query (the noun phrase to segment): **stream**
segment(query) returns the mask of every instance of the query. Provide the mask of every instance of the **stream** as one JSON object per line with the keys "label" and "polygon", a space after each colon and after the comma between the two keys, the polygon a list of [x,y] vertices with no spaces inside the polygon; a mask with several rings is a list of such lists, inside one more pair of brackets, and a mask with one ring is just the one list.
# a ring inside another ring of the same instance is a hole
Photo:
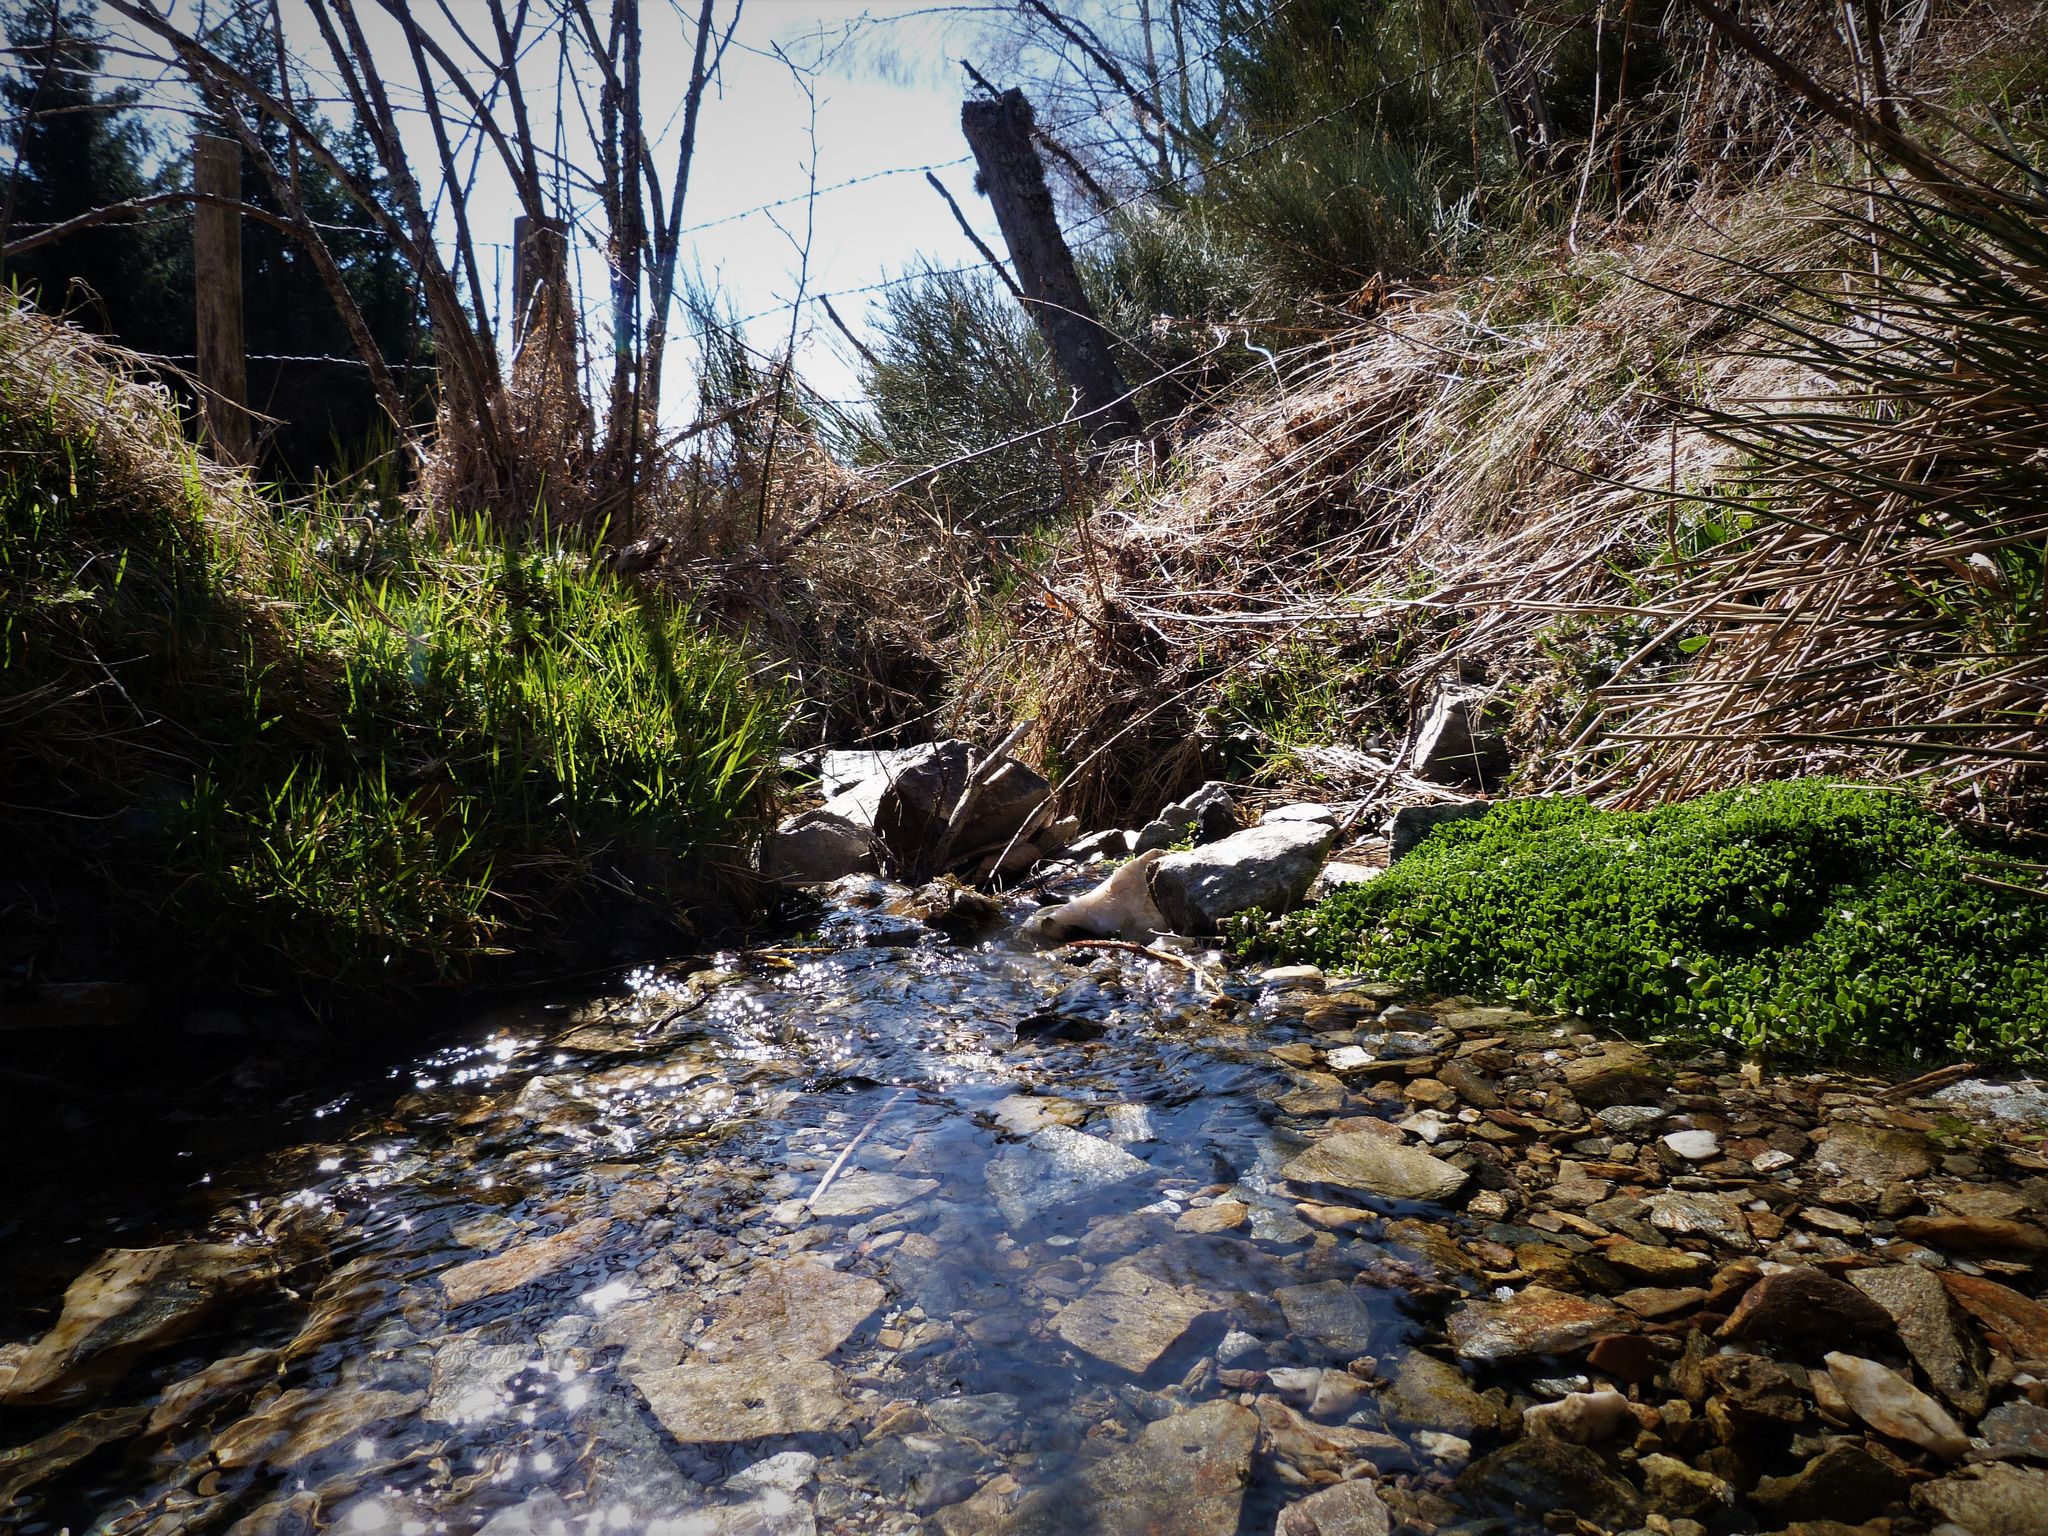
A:
{"label": "stream", "polygon": [[[1404,1529],[1543,1530],[1519,1483],[1457,1478],[1485,1444],[1520,1432],[1522,1406],[1587,1387],[1583,1364],[1554,1364],[1603,1334],[1574,1325],[1500,1349],[1487,1340],[1554,1322],[1534,1307],[1444,1340],[1447,1310],[1478,1316],[1509,1295],[1501,1275],[1552,1281],[1591,1249],[1592,1216],[1628,1155],[1553,1094],[1566,1130],[1504,1110],[1484,1070],[1593,1047],[1560,1031],[1514,1034],[1505,1010],[1416,1006],[1390,990],[1221,974],[1113,947],[1036,953],[1001,936],[960,941],[878,906],[880,889],[846,892],[805,939],[687,972],[649,967],[600,996],[497,1011],[375,1082],[297,1111],[298,1136],[258,1156],[191,1165],[180,1194],[112,1213],[82,1195],[64,1281],[14,1281],[41,1304],[0,1335],[0,1524],[25,1536],[345,1531],[506,1536],[796,1536],[815,1531],[1076,1533],[1343,1533]],[[1379,1194],[1335,1191],[1301,1158],[1331,1133],[1406,1156]],[[1517,1158],[1558,1176],[1532,1227],[1502,1224]],[[1775,1131],[1707,1115],[1714,1098],[1639,1111],[1707,1138]],[[1705,1255],[1622,1239],[1645,1252],[1710,1307]],[[1406,1140],[1480,1170],[1485,1193],[1434,1204],[1437,1163]],[[1623,1500],[1595,1523],[1628,1529],[1634,1491],[1594,1466],[1576,1496]],[[1671,1210],[1722,1210],[1680,1161]],[[1320,1522],[1285,1524],[1287,1507],[1320,1489]],[[1786,1238],[1842,1247],[1843,1237],[1803,1226]],[[9,1243],[0,1271],[19,1270],[28,1245]]]}

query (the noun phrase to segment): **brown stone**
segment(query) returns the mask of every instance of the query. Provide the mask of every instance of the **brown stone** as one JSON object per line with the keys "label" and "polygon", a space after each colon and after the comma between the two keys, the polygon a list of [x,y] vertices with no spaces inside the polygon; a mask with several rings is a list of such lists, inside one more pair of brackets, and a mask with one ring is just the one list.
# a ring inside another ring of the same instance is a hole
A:
{"label": "brown stone", "polygon": [[1664,1364],[1664,1356],[1650,1338],[1639,1334],[1613,1335],[1598,1341],[1589,1352],[1588,1363],[1594,1369],[1626,1382],[1641,1383],[1652,1380]]}
{"label": "brown stone", "polygon": [[2048,1307],[1988,1278],[1944,1271],[1940,1277],[1958,1303],[1980,1322],[2006,1354],[2016,1359],[2048,1359]]}
{"label": "brown stone", "polygon": [[509,1292],[562,1268],[597,1247],[612,1223],[609,1216],[587,1219],[557,1233],[536,1239],[522,1240],[504,1252],[452,1267],[439,1278],[450,1307],[462,1307],[476,1300]]}
{"label": "brown stone", "polygon": [[1847,1342],[1890,1339],[1896,1330],[1889,1312],[1861,1291],[1839,1279],[1806,1265],[1766,1273],[1745,1293],[1716,1336],[1730,1340],[1767,1340],[1825,1351]]}
{"label": "brown stone", "polygon": [[1465,1302],[1451,1314],[1448,1325],[1451,1341],[1461,1358],[1488,1363],[1536,1356],[1574,1353],[1599,1339],[1628,1330],[1629,1320],[1608,1302],[1530,1286],[1503,1303]]}
{"label": "brown stone", "polygon": [[1899,1233],[1911,1240],[1942,1248],[1976,1252],[2033,1254],[2048,1250],[2048,1233],[2032,1225],[2008,1220],[1958,1215],[1904,1217],[1898,1224]]}

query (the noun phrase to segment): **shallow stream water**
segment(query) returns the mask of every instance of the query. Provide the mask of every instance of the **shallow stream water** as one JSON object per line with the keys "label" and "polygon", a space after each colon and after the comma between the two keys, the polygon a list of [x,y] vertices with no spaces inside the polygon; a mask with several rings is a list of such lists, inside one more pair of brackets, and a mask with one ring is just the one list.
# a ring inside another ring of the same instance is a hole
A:
{"label": "shallow stream water", "polygon": [[[960,944],[909,922],[851,908],[832,913],[816,941],[685,975],[648,970],[608,997],[503,1013],[400,1069],[395,1084],[321,1105],[318,1138],[234,1167],[198,1168],[181,1202],[129,1217],[108,1241],[127,1247],[205,1243],[262,1271],[176,1343],[38,1409],[8,1412],[0,1444],[42,1435],[40,1456],[0,1461],[19,1532],[380,1531],[781,1531],[1000,1529],[1033,1489],[1066,1487],[1104,1531],[1151,1529],[1143,1487],[1124,1503],[1079,1475],[1163,1418],[1238,1396],[1232,1368],[1300,1367],[1304,1410],[1319,1366],[1333,1367],[1314,1441],[1290,1458],[1261,1445],[1242,1505],[1242,1529],[1268,1531],[1286,1499],[1348,1470],[1430,1462],[1385,1421],[1361,1386],[1409,1337],[1399,1254],[1359,1233],[1317,1230],[1276,1187],[1276,1170],[1330,1109],[1270,1052],[1303,1031],[1243,984],[1222,998],[1207,977],[1119,951],[1055,958],[998,940]],[[1405,1049],[1362,996],[1326,1004],[1318,1021]]]}

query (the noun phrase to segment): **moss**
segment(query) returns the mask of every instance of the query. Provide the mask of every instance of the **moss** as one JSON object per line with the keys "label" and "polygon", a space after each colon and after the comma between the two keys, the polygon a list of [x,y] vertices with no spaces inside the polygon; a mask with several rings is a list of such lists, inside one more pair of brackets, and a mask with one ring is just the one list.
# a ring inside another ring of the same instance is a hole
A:
{"label": "moss", "polygon": [[1603,812],[1570,798],[1506,801],[1485,819],[1448,824],[1388,873],[1286,919],[1265,941],[1278,955],[1368,971],[1446,991],[1469,990],[1611,1021],[1650,1035],[1708,1037],[1748,1049],[1822,1058],[1869,1053],[1920,1060],[1957,1053],[2013,1060],[2040,1059],[2048,1026],[2048,899],[2019,889],[2031,876],[2016,860],[1974,847],[1909,795],[1814,780],[1727,791],[1641,813]]}

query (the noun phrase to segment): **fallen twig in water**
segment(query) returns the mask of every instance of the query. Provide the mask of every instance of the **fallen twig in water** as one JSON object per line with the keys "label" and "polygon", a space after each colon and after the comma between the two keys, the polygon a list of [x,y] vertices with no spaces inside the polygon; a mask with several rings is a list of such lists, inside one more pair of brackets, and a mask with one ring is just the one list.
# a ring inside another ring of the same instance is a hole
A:
{"label": "fallen twig in water", "polygon": [[814,1209],[816,1203],[830,1187],[851,1155],[909,1089],[899,1088],[847,1145],[828,1169],[805,1203],[806,1210]]}
{"label": "fallen twig in water", "polygon": [[1224,992],[1221,984],[1192,960],[1168,951],[1123,940],[1095,939],[1070,940],[1058,947],[1064,949],[1086,949],[1124,951],[1140,955],[1184,969],[1219,996]]}

